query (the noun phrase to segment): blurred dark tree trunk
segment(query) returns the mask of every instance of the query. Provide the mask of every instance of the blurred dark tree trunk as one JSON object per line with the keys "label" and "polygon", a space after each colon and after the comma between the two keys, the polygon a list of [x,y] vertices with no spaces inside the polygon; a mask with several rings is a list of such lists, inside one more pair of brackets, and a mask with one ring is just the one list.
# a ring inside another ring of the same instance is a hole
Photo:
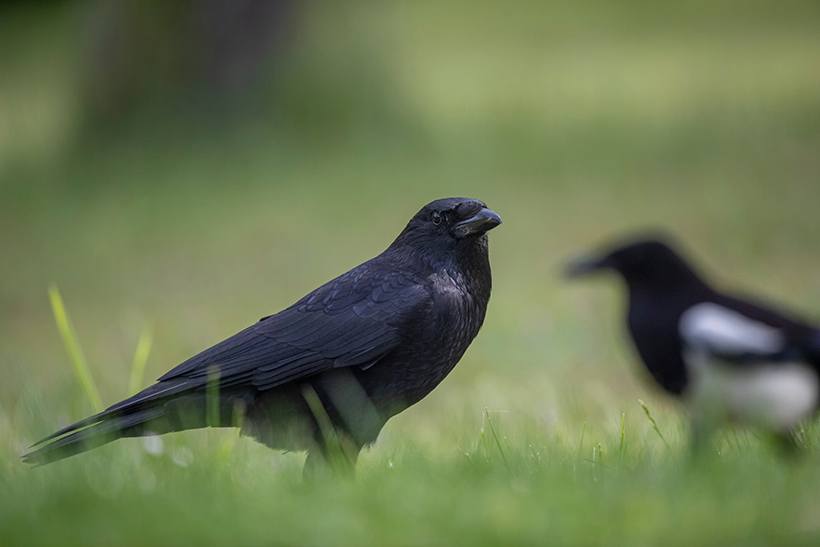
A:
{"label": "blurred dark tree trunk", "polygon": [[123,122],[137,116],[162,117],[183,115],[187,113],[224,119],[251,109],[255,100],[260,100],[291,40],[296,19],[297,4],[291,0],[215,0],[181,1],[94,0],[77,10],[84,30],[83,49],[83,94],[91,127]]}

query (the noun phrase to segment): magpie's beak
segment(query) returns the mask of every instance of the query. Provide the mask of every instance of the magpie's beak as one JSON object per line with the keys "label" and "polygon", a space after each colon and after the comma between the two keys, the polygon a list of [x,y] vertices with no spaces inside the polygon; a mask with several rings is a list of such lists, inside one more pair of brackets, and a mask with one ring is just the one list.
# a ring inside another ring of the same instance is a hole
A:
{"label": "magpie's beak", "polygon": [[494,228],[502,223],[501,218],[493,211],[487,208],[483,208],[479,212],[469,219],[462,221],[454,225],[453,231],[457,236],[461,238],[473,235],[480,235]]}
{"label": "magpie's beak", "polygon": [[568,278],[572,279],[586,276],[590,274],[610,267],[607,257],[603,257],[596,255],[585,254],[575,257],[566,263],[564,269],[564,275]]}

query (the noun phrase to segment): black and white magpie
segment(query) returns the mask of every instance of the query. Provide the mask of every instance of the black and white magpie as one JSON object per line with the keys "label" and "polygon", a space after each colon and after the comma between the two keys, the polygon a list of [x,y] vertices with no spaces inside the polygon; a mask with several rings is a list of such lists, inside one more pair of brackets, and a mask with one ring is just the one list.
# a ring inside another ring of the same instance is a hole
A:
{"label": "black and white magpie", "polygon": [[784,439],[790,438],[796,425],[816,412],[820,403],[820,329],[790,315],[783,314],[749,299],[727,295],[714,289],[669,245],[659,240],[647,239],[619,245],[597,256],[577,259],[570,263],[566,273],[573,278],[604,270],[615,270],[624,280],[628,290],[628,329],[639,355],[655,381],[669,393],[682,398],[691,413],[695,446],[701,446],[715,426],[728,422],[760,427]]}

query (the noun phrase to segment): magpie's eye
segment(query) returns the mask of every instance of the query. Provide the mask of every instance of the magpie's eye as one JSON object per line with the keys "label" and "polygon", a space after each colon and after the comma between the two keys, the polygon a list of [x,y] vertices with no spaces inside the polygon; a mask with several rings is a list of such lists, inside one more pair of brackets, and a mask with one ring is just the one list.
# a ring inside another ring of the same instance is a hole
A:
{"label": "magpie's eye", "polygon": [[442,217],[440,213],[436,212],[435,211],[432,215],[432,221],[434,225],[440,225],[442,221]]}

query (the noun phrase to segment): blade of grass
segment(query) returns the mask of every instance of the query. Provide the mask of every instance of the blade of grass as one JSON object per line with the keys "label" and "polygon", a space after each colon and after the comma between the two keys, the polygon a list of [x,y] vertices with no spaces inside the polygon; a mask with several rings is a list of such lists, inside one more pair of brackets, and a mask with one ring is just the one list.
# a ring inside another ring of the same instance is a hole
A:
{"label": "blade of grass", "polygon": [[581,451],[584,439],[586,426],[586,420],[583,424],[582,432],[576,457],[575,467],[577,467],[577,464],[580,460]]}
{"label": "blade of grass", "polygon": [[52,284],[49,288],[49,296],[55,320],[66,350],[72,362],[76,374],[89,400],[97,413],[101,412],[104,408],[100,396],[81,348],[70,321],[60,294],[56,285]]}
{"label": "blade of grass", "polygon": [[[594,481],[597,482],[597,478],[595,473],[596,457],[596,447],[593,447],[592,458],[592,476]],[[598,448],[600,448],[600,445],[598,445]]]}
{"label": "blade of grass", "polygon": [[541,451],[536,452],[532,445],[533,444],[528,444],[532,456],[535,461],[537,466],[540,467],[540,463],[541,463],[540,459]]}
{"label": "blade of grass", "polygon": [[654,418],[652,417],[650,411],[642,399],[638,399],[639,404],[643,409],[652,426],[654,430],[663,442],[668,448],[669,446],[666,440],[660,431]]}
{"label": "blade of grass", "polygon": [[132,363],[129,385],[129,394],[134,394],[138,392],[142,384],[145,367],[152,345],[152,329],[150,323],[146,323],[139,339]]}
{"label": "blade of grass", "polygon": [[504,452],[501,445],[490,417],[490,411],[485,408],[485,416],[496,444],[499,451],[500,457],[504,465],[508,467],[507,461],[505,457]]}
{"label": "blade of grass", "polygon": [[355,465],[351,465],[350,458],[346,457],[342,443],[338,436],[330,418],[319,397],[311,385],[306,384],[302,388],[302,394],[319,426],[320,430],[325,446],[327,462],[331,469],[337,473],[347,475],[352,474],[355,470]]}
{"label": "blade of grass", "polygon": [[462,453],[471,464],[474,468],[476,465],[472,458],[470,454],[459,447],[457,447],[457,450]]}
{"label": "blade of grass", "polygon": [[624,447],[625,431],[625,413],[623,413],[622,416],[622,424],[620,438],[619,454],[619,458],[622,458],[623,454]]}

